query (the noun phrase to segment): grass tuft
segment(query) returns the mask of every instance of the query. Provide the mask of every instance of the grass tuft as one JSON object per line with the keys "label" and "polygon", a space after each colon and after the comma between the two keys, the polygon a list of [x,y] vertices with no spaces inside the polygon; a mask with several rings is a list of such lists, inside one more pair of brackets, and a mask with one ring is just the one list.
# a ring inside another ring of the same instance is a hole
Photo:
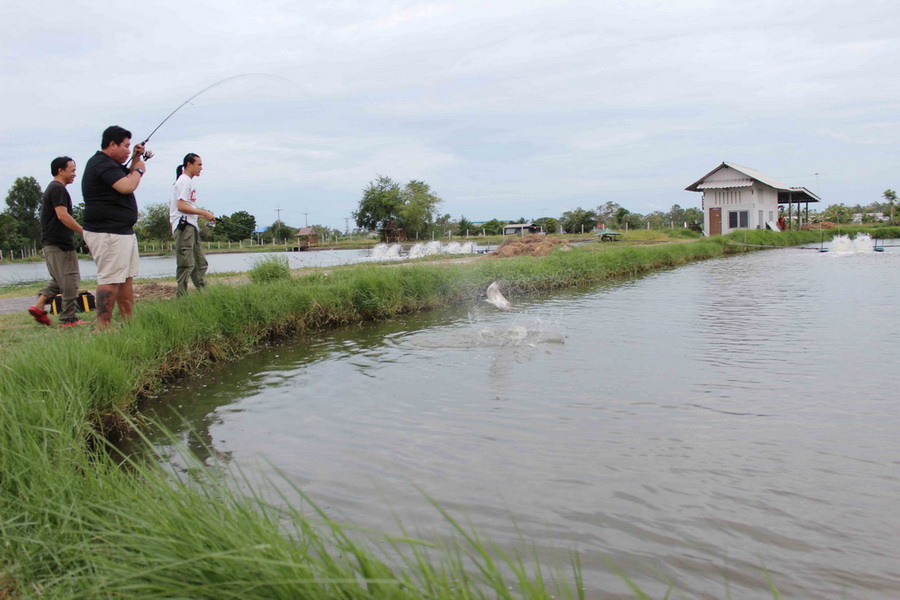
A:
{"label": "grass tuft", "polygon": [[254,260],[253,266],[248,273],[250,280],[254,283],[269,283],[281,280],[287,280],[291,278],[291,273],[288,258],[283,256],[268,256]]}

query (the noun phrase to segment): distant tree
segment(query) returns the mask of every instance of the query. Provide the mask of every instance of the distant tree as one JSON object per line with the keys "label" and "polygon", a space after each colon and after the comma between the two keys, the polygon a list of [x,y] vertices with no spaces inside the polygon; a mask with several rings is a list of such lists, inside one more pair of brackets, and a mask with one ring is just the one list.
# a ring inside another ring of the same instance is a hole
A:
{"label": "distant tree", "polygon": [[26,176],[15,180],[8,193],[6,199],[7,208],[6,212],[16,223],[16,233],[27,242],[27,246],[40,245],[41,229],[39,214],[43,192],[40,185],[34,177]]}
{"label": "distant tree", "polygon": [[620,222],[621,226],[629,230],[640,229],[646,227],[646,220],[644,216],[639,213],[627,211]]}
{"label": "distant tree", "polygon": [[544,233],[550,234],[554,234],[558,233],[560,226],[560,222],[556,219],[549,217],[542,217],[534,222],[534,224],[542,229]]}
{"label": "distant tree", "polygon": [[397,228],[397,222],[400,216],[399,212],[403,202],[400,185],[388,177],[379,175],[364,191],[358,207],[352,214],[358,227],[370,231],[378,231],[383,239]]}
{"label": "distant tree", "polygon": [[888,189],[883,192],[883,197],[889,205],[889,210],[890,220],[891,224],[894,224],[894,206],[897,199],[897,195],[895,191],[891,189]]}
{"label": "distant tree", "polygon": [[256,228],[256,220],[254,216],[244,211],[238,211],[230,215],[218,215],[216,219],[216,225],[212,232],[212,239],[221,241],[232,242],[236,242],[251,238],[253,232]]}
{"label": "distant tree", "polygon": [[135,231],[139,239],[165,241],[172,238],[172,234],[169,216],[169,203],[157,203],[148,205],[140,212],[138,220],[135,226]]}
{"label": "distant tree", "polygon": [[698,224],[702,226],[704,219],[703,211],[701,209],[692,207],[684,210],[684,220],[689,226],[692,224]]}
{"label": "distant tree", "polygon": [[319,224],[310,226],[321,236],[334,237],[342,237],[345,233],[336,228],[330,228]]}
{"label": "distant tree", "polygon": [[469,235],[476,235],[481,230],[476,230],[475,226],[463,215],[457,223],[456,231],[456,235],[461,237]]}
{"label": "distant tree", "polygon": [[31,243],[19,234],[19,227],[17,222],[11,215],[3,211],[0,215],[0,250],[3,254],[5,259],[12,258],[13,253],[21,252],[26,246],[31,247]]}
{"label": "distant tree", "polygon": [[560,221],[566,233],[577,233],[588,232],[594,229],[597,224],[597,217],[596,212],[592,210],[587,210],[580,207],[563,213]]}
{"label": "distant tree", "polygon": [[619,207],[616,211],[614,216],[615,222],[619,227],[624,227],[627,221],[627,217],[631,212],[623,207]]}
{"label": "distant tree", "polygon": [[[413,180],[401,188],[399,184],[388,177],[379,175],[364,191],[357,210],[352,213],[358,227],[371,231],[378,231],[383,239],[388,239],[402,231],[408,238],[426,234],[435,222],[437,207],[442,201],[431,189],[429,185],[421,181]],[[451,220],[447,214],[447,223]]]}
{"label": "distant tree", "polygon": [[830,206],[823,211],[822,216],[825,220],[840,224],[843,223],[849,223],[852,219],[852,209],[842,204],[835,204]]}
{"label": "distant tree", "polygon": [[299,228],[291,227],[279,220],[276,220],[273,224],[268,227],[263,234],[263,239],[269,242],[280,243],[286,240],[290,241],[297,232]]}
{"label": "distant tree", "polygon": [[498,235],[502,234],[503,228],[505,223],[500,221],[496,219],[492,219],[483,223],[481,226],[481,230],[487,235]]}
{"label": "distant tree", "polygon": [[603,205],[599,206],[596,211],[598,222],[603,223],[607,225],[611,225],[617,222],[616,219],[617,214],[621,206],[615,202],[607,201]]}
{"label": "distant tree", "polygon": [[[684,227],[684,223],[686,222],[685,214],[685,210],[677,204],[674,204],[666,214],[665,212],[664,219],[668,222],[666,227]],[[651,223],[651,229],[653,226]]]}
{"label": "distant tree", "polygon": [[[401,190],[400,197],[402,204],[398,209],[399,223],[400,228],[405,232],[408,238],[415,236],[416,232],[426,232],[431,224],[435,219],[437,207],[442,201],[437,195],[432,192],[429,185],[421,181],[412,180]],[[446,214],[447,220],[442,225],[449,223],[451,217]]]}
{"label": "distant tree", "polygon": [[230,215],[229,220],[236,238],[230,238],[232,242],[250,238],[253,232],[256,228],[256,220],[254,216],[245,211],[238,211]]}
{"label": "distant tree", "polygon": [[649,227],[656,230],[668,228],[671,226],[670,214],[659,211],[655,211],[648,214],[645,220],[646,223],[649,223]]}

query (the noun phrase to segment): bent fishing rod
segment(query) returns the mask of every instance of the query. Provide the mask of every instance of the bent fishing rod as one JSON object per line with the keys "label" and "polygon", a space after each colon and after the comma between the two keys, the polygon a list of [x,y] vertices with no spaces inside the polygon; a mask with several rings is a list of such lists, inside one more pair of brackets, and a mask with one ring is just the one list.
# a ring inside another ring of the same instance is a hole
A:
{"label": "bent fishing rod", "polygon": [[[236,79],[254,76],[274,77],[287,80],[287,79],[276,75],[261,73],[246,73],[228,77],[218,81],[204,88],[187,99],[166,116],[151,132],[140,144],[145,146],[156,132],[177,112],[196,98],[206,92],[216,87],[225,83]],[[143,156],[143,160],[149,160],[154,153],[145,149]],[[130,157],[125,164],[127,166],[131,161]]]}

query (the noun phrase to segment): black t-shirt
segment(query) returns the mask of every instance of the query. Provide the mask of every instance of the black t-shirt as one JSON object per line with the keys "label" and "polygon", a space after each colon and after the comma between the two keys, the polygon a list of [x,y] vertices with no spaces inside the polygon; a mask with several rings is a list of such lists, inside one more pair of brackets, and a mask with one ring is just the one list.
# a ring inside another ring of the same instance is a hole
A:
{"label": "black t-shirt", "polygon": [[54,207],[60,206],[65,207],[68,213],[72,215],[72,205],[71,198],[65,186],[54,179],[47,187],[43,194],[41,212],[41,225],[42,229],[41,246],[56,245],[62,250],[70,251],[75,250],[74,237],[74,232],[63,224],[58,218]]}
{"label": "black t-shirt", "polygon": [[138,216],[136,199],[133,193],[123,194],[116,191],[111,185],[129,174],[128,168],[99,151],[87,162],[82,180],[82,190],[85,207],[83,227],[86,231],[127,235],[133,234],[132,226],[136,223]]}

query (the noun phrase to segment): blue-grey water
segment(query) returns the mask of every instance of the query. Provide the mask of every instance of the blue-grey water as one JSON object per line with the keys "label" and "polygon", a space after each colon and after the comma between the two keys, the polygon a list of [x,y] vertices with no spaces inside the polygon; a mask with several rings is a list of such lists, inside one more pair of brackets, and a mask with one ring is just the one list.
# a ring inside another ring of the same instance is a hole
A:
{"label": "blue-grey water", "polygon": [[[206,256],[209,263],[209,273],[245,272],[251,269],[257,261],[269,256],[287,257],[290,268],[329,267],[371,261],[398,260],[408,258],[407,254],[401,255],[401,245],[395,244],[388,247],[382,244],[376,245],[373,249],[325,250],[327,249],[298,252],[227,252],[225,244],[211,242],[205,244],[209,251]],[[44,261],[30,262],[12,262],[0,263],[0,285],[14,285],[46,281],[49,276]],[[176,258],[172,256],[141,256],[139,266],[139,278],[148,279],[174,277],[176,269]],[[440,242],[418,242],[419,257],[443,253],[455,253],[468,254],[474,251],[485,252],[490,250],[490,246],[456,242],[447,244]],[[92,259],[83,259],[78,261],[82,280],[96,280],[97,269]]]}
{"label": "blue-grey water", "polygon": [[[274,255],[288,258],[291,268],[316,267],[325,267],[358,262],[366,259],[369,250],[325,250],[306,252],[253,253],[247,252],[223,253],[207,253],[210,273],[243,272],[250,270],[255,262],[266,256]],[[48,273],[44,262],[29,262],[25,263],[0,263],[0,285],[40,282],[48,279]],[[174,277],[176,268],[176,260],[174,256],[145,256],[140,259],[139,269],[141,278],[153,278]],[[81,259],[79,265],[82,279],[95,281],[97,272],[95,263],[89,259]]]}
{"label": "blue-grey water", "polygon": [[543,297],[510,297],[516,310],[504,314],[486,303],[320,333],[272,348],[181,383],[148,406],[178,430],[177,411],[199,430],[210,449],[191,444],[200,455],[243,469],[253,479],[269,476],[290,497],[289,483],[298,486],[335,518],[380,531],[397,532],[398,521],[422,538],[439,539],[450,534],[449,527],[423,497],[423,491],[485,538],[514,549],[520,536],[534,544],[544,563],[566,567],[571,549],[580,553],[588,597],[631,598],[614,564],[653,597],[663,597],[672,583],[676,598],[771,598],[767,576],[786,598],[900,598],[900,412],[897,399],[900,386],[900,248],[882,253],[782,249],[701,262],[630,281]]}

